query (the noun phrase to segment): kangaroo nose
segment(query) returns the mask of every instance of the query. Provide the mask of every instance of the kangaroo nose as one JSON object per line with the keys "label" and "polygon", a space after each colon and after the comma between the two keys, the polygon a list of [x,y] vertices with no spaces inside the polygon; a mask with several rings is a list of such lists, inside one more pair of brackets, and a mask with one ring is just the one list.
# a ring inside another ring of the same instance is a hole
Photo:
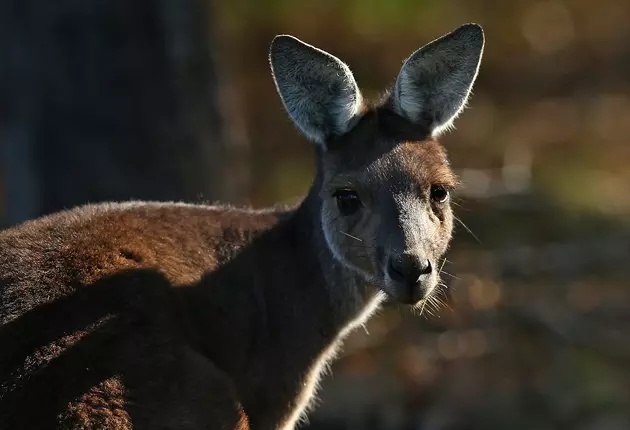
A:
{"label": "kangaroo nose", "polygon": [[421,259],[409,254],[402,254],[398,255],[393,255],[389,257],[388,271],[390,278],[398,282],[404,282],[410,285],[416,284],[422,275],[426,275],[432,273],[432,267],[431,262],[427,259]]}

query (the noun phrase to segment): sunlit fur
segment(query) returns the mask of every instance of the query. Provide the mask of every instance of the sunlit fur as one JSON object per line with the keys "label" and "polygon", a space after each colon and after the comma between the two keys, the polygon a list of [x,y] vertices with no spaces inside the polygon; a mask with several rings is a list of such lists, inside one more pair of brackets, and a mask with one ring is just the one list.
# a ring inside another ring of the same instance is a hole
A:
{"label": "sunlit fur", "polygon": [[384,293],[377,292],[374,297],[364,309],[361,314],[348,324],[339,334],[336,340],[330,344],[328,348],[323,352],[310,370],[304,389],[299,398],[298,404],[293,413],[288,419],[282,430],[292,430],[298,424],[303,424],[308,422],[308,413],[317,406],[317,393],[320,388],[320,382],[326,375],[330,373],[332,363],[341,349],[343,341],[352,330],[359,326],[363,325],[380,307],[386,297]]}

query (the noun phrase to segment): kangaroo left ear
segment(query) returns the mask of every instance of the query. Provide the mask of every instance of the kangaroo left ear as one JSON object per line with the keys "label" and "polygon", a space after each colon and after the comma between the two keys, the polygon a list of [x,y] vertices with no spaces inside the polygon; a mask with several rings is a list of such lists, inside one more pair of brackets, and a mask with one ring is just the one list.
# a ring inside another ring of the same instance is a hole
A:
{"label": "kangaroo left ear", "polygon": [[481,26],[474,24],[466,24],[426,45],[415,52],[405,61],[395,83],[389,103],[394,111],[412,122],[426,125],[432,135],[436,136],[451,126],[454,120],[464,108],[478,73],[484,46],[484,34]]}
{"label": "kangaroo left ear", "polygon": [[279,35],[273,39],[270,50],[270,62],[274,79],[278,92],[289,115],[297,127],[308,139],[320,145],[325,149],[328,140],[348,132],[353,125],[356,118],[362,114],[363,101],[361,93],[348,66],[336,57],[328,53],[289,35]]}

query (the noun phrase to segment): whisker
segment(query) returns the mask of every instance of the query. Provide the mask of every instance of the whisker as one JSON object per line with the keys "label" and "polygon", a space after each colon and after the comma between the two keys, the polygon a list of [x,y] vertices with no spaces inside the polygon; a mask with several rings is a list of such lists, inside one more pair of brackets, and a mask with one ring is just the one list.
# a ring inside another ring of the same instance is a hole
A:
{"label": "whisker", "polygon": [[447,260],[448,259],[444,258],[442,263],[438,272],[438,275],[439,277],[442,272],[445,264],[446,264]]}
{"label": "whisker", "polygon": [[453,278],[457,280],[461,280],[462,279],[458,277],[445,271],[441,270],[440,273],[440,274],[444,274]]}
{"label": "whisker", "polygon": [[452,307],[449,300],[448,301],[448,296],[447,291],[448,287],[447,285],[443,283],[439,283],[438,286],[440,287],[437,292],[437,297],[441,303],[441,307],[442,306],[447,309],[452,310]]}
{"label": "whisker", "polygon": [[436,316],[435,315],[439,310],[439,302],[432,296],[431,296],[427,299],[428,305],[427,313],[432,316]]}
{"label": "whisker", "polygon": [[449,309],[448,305],[446,305],[444,301],[440,300],[439,299],[436,303],[437,310],[435,311],[438,313],[442,313],[445,308],[448,309]]}
{"label": "whisker", "polygon": [[341,232],[341,233],[347,236],[360,242],[363,242],[363,240],[352,235],[346,232],[342,231]]}
{"label": "whisker", "polygon": [[427,299],[423,299],[425,300],[422,300],[422,304],[419,312],[421,316],[423,315],[424,311],[427,301]]}
{"label": "whisker", "polygon": [[463,221],[456,216],[454,216],[454,219],[459,222],[472,237],[481,245],[482,243],[478,237],[465,225]]}

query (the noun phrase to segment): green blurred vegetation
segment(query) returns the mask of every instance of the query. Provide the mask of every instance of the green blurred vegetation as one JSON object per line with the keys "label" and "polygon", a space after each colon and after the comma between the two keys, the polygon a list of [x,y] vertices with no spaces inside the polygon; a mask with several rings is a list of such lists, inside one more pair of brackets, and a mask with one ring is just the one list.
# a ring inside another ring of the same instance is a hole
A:
{"label": "green blurred vegetation", "polygon": [[344,352],[323,385],[320,403],[307,429],[630,429],[630,350],[625,341],[630,333],[628,278],[630,274],[630,144],[630,2],[618,0],[586,1],[395,0],[297,1],[230,0],[218,3],[216,25],[222,59],[235,87],[236,103],[243,115],[251,147],[249,162],[252,170],[249,198],[255,206],[295,201],[307,190],[313,175],[313,150],[288,121],[273,85],[266,58],[269,43],[275,34],[290,33],[347,61],[367,96],[377,96],[395,77],[404,58],[420,46],[466,22],[478,22],[485,27],[487,44],[481,72],[468,110],[456,121],[457,130],[442,138],[465,185],[457,197],[456,213],[477,238],[460,225],[443,273],[445,288],[440,308],[426,310],[424,317],[412,316],[397,307],[388,307],[348,341]]}

